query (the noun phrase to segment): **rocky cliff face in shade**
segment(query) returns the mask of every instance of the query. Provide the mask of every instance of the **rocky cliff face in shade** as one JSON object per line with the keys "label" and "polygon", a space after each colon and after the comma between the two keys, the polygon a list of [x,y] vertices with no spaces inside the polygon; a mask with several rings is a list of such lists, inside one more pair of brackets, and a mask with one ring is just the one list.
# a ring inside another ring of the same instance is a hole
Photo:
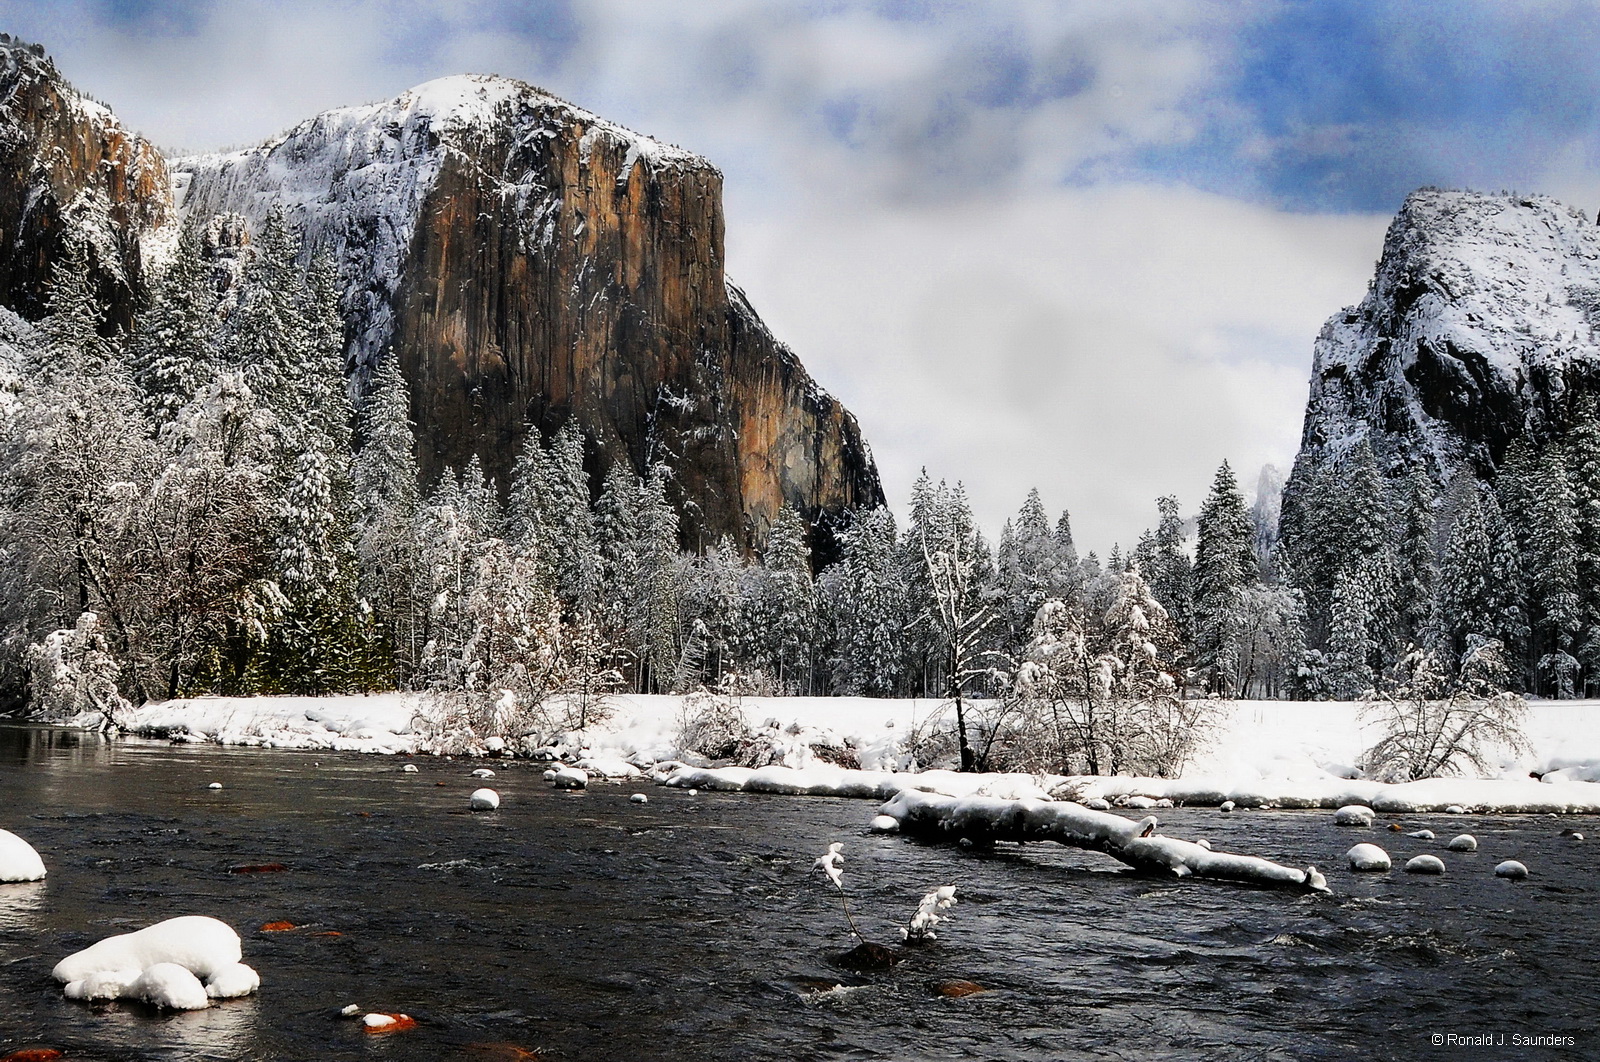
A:
{"label": "rocky cliff face in shade", "polygon": [[44,294],[51,266],[62,255],[69,232],[83,235],[93,284],[103,298],[110,324],[128,325],[143,286],[142,242],[146,234],[166,220],[170,206],[168,171],[158,152],[144,140],[128,132],[106,107],[79,94],[65,82],[40,48],[0,35],[0,250],[0,303],[34,320],[44,314]]}
{"label": "rocky cliff face in shade", "polygon": [[720,173],[702,158],[625,130],[518,81],[466,75],[435,81],[381,104],[326,112],[259,148],[174,162],[176,192],[185,214],[237,212],[258,223],[277,207],[305,234],[308,250],[333,254],[342,276],[351,360],[361,378],[392,349],[410,384],[425,476],[464,466],[473,454],[504,484],[519,446],[533,429],[548,435],[573,415],[589,437],[593,472],[624,459],[637,470],[660,458],[676,469],[686,545],[698,545],[726,533],[750,545],[785,502],[812,516],[882,499],[874,464],[852,416],[817,386],[724,276]]}
{"label": "rocky cliff face in shade", "polygon": [[1546,439],[1565,430],[1578,396],[1600,390],[1600,226],[1549,198],[1426,189],[1410,195],[1389,228],[1374,280],[1362,302],[1331,317],[1316,341],[1313,372],[1300,453],[1287,491],[1291,497],[1307,472],[1367,439],[1391,473],[1421,464],[1442,481],[1465,469],[1481,477],[1493,473],[1514,438]]}

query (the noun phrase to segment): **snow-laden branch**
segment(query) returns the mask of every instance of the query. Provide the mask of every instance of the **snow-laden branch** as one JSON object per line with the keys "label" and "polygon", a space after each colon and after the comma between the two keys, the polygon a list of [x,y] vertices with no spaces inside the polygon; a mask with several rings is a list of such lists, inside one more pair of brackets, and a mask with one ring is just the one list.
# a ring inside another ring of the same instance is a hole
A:
{"label": "snow-laden branch", "polygon": [[1258,857],[1215,852],[1200,845],[1154,834],[1157,821],[1153,815],[1139,821],[1089,809],[1075,803],[1034,800],[1007,800],[983,797],[953,798],[905,790],[883,805],[879,813],[898,820],[901,832],[923,838],[954,840],[965,838],[981,843],[996,841],[1052,841],[1070,847],[1103,852],[1142,872],[1181,877],[1206,877],[1327,892],[1326,880],[1313,866],[1303,870],[1284,866]]}

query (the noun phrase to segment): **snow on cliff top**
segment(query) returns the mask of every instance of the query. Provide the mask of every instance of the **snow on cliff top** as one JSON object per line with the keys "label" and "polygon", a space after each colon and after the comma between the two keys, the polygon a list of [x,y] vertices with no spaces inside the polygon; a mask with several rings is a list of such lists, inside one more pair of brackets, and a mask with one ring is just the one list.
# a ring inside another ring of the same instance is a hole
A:
{"label": "snow on cliff top", "polygon": [[[325,111],[255,148],[181,158],[170,163],[182,214],[204,218],[227,212],[242,214],[258,227],[276,206],[301,233],[309,251],[331,251],[346,287],[343,310],[356,329],[350,348],[358,365],[372,365],[392,334],[392,300],[423,205],[447,158],[454,153],[509,201],[560,207],[541,174],[530,169],[524,146],[582,126],[578,149],[585,165],[601,137],[623,157],[616,180],[627,181],[641,160],[652,173],[675,168],[711,168],[701,157],[618,126],[520,81],[497,76],[459,75],[433,80],[384,102]],[[514,146],[508,158],[498,159],[474,153],[474,147],[495,140]]]}
{"label": "snow on cliff top", "polygon": [[[1417,403],[1415,389],[1404,377],[1417,363],[1423,346],[1449,365],[1461,365],[1459,386],[1477,390],[1490,384],[1473,376],[1486,371],[1500,391],[1514,395],[1544,386],[1531,379],[1539,367],[1559,368],[1575,360],[1600,357],[1600,225],[1549,197],[1422,188],[1409,196],[1390,226],[1374,279],[1362,302],[1331,317],[1315,344],[1314,376],[1325,379],[1333,372],[1361,378],[1383,363],[1397,393],[1409,395],[1413,419],[1429,436],[1438,457],[1459,458],[1451,441],[1428,429],[1431,419]],[[1360,423],[1331,426],[1329,440],[1337,451],[1365,435]]]}

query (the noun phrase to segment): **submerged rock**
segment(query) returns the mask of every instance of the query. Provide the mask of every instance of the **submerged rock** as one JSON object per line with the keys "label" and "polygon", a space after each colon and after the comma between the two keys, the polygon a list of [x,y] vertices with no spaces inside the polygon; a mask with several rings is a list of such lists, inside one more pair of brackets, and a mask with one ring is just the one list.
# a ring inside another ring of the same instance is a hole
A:
{"label": "submerged rock", "polygon": [[904,957],[893,949],[871,942],[862,942],[855,947],[833,958],[834,963],[846,969],[861,972],[880,971],[889,969]]}

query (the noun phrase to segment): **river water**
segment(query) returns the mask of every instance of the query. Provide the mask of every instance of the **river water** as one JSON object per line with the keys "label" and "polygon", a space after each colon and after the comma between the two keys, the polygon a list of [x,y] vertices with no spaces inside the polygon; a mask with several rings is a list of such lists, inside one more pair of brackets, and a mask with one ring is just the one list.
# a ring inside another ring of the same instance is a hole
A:
{"label": "river water", "polygon": [[[1595,866],[1600,820],[1419,815],[1402,821],[1439,832],[1435,845],[1386,832],[1335,828],[1328,812],[1163,812],[1163,832],[1327,871],[1333,897],[1138,877],[1101,855],[1044,845],[976,851],[863,834],[871,802],[668,790],[637,783],[566,793],[549,790],[535,764],[497,763],[493,782],[470,778],[473,763],[422,758],[414,775],[391,757],[175,746],[38,728],[0,727],[0,825],[31,840],[51,870],[45,883],[0,886],[0,1057],[23,1046],[53,1047],[78,1060],[676,1059],[1097,1059],[1600,1058],[1594,965],[1600,946]],[[210,914],[235,926],[263,983],[259,995],[192,1013],[159,1013],[137,1004],[89,1006],[65,1000],[48,972],[60,958],[103,937],[183,914]],[[845,842],[847,895],[865,936],[889,944],[926,890],[954,883],[961,901],[939,936],[887,972],[852,975],[832,962],[855,941],[813,861],[833,841]],[[1342,853],[1358,840],[1375,840],[1397,858],[1434,850],[1450,865],[1443,878],[1349,873]],[[337,1013],[348,1004],[416,1017],[417,1029],[377,1038]],[[482,783],[500,791],[500,811],[467,812],[468,793]],[[1433,1047],[1434,1036],[1503,1036],[1505,1047]],[[1491,876],[1503,858],[1522,859],[1535,875],[1521,884]],[[1442,842],[1459,830],[1477,835],[1478,853],[1441,852]],[[1568,1047],[1513,1047],[1516,1036],[1571,1036]],[[938,991],[946,981],[971,981],[987,991],[952,999]],[[270,863],[282,872],[236,873],[238,865]],[[1564,827],[1591,833],[1589,844],[1559,836]]]}

